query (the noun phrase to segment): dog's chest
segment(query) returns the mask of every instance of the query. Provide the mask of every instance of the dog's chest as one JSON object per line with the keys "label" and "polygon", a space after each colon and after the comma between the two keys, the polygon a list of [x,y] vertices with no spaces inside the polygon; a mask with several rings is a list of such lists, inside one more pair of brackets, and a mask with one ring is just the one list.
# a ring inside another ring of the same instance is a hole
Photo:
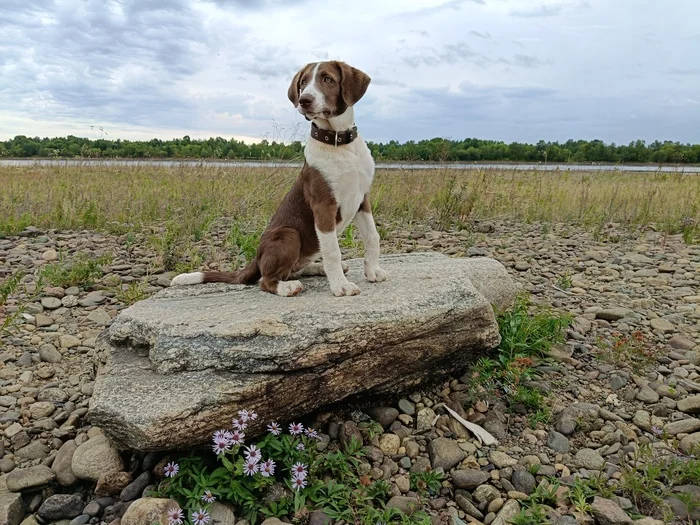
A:
{"label": "dog's chest", "polygon": [[308,164],[319,170],[330,187],[334,197],[340,208],[341,221],[337,226],[338,233],[343,231],[355,216],[365,196],[370,190],[374,175],[374,162],[370,152],[363,140],[359,139],[346,146],[335,147],[310,141],[305,148],[305,156]]}

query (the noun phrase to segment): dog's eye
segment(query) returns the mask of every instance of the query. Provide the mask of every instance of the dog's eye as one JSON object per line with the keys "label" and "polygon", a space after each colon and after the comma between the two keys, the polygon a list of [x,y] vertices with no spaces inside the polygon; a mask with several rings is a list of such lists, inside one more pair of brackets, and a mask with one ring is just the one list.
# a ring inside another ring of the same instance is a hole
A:
{"label": "dog's eye", "polygon": [[307,83],[306,79],[302,79],[301,82],[301,84],[302,86],[306,84]]}
{"label": "dog's eye", "polygon": [[327,76],[324,78],[324,82],[325,82],[329,83],[333,81],[331,77]]}

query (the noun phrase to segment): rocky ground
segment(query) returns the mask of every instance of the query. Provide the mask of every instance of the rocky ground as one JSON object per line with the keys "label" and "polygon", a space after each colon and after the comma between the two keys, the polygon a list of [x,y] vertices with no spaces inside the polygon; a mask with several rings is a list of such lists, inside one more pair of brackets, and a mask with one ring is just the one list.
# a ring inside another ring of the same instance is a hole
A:
{"label": "rocky ground", "polygon": [[[455,256],[489,256],[501,261],[536,301],[574,315],[566,344],[556,348],[554,362],[539,366],[542,388],[551,392],[552,421],[530,428],[527,415],[510,412],[495,398],[463,407],[470,377],[445,378],[444,383],[420,392],[412,392],[389,407],[367,411],[384,426],[384,434],[368,440],[367,473],[391,481],[394,505],[405,506],[418,496],[410,490],[409,475],[429,465],[446,471],[442,491],[424,504],[437,520],[452,516],[466,522],[503,525],[547,476],[558,477],[564,486],[545,508],[552,524],[590,523],[592,519],[572,507],[562,494],[575,478],[594,479],[602,474],[604,486],[620,478],[625,462],[640,461],[641,446],[651,443],[657,450],[679,441],[679,454],[691,453],[700,438],[700,353],[697,348],[700,313],[700,249],[652,230],[625,232],[613,226],[594,234],[563,225],[488,223],[477,224],[472,231],[441,232],[419,229],[390,231],[384,251],[436,250]],[[159,454],[117,454],[97,429],[84,419],[93,387],[96,367],[94,345],[96,336],[126,305],[116,285],[144,281],[138,292],[148,294],[168,285],[171,275],[154,266],[157,256],[144,236],[111,236],[90,232],[42,232],[30,228],[19,236],[0,239],[0,280],[21,269],[29,273],[74,252],[113,256],[97,283],[89,287],[49,287],[35,294],[30,281],[25,294],[12,294],[0,319],[24,308],[13,333],[3,335],[0,357],[0,524],[143,524],[151,502],[139,499],[162,475],[164,460]],[[598,524],[618,524],[653,513],[661,520],[660,509],[601,492],[588,510]],[[499,438],[499,446],[485,447],[447,415],[446,403]],[[700,518],[700,507],[688,509],[684,495],[667,498],[679,524]],[[330,416],[322,430],[334,440],[353,430],[351,423]],[[201,245],[204,252],[222,244],[223,227]],[[234,523],[230,511],[221,505],[221,523]],[[679,490],[697,498],[700,487],[685,485]],[[663,523],[647,517],[639,524]]]}

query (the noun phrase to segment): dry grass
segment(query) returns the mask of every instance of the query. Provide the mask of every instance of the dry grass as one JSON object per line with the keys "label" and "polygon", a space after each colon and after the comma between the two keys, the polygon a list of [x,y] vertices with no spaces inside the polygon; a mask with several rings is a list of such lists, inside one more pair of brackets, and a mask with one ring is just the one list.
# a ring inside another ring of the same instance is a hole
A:
{"label": "dry grass", "polygon": [[[71,229],[85,228],[124,232],[160,227],[168,223],[195,236],[201,235],[216,217],[232,217],[254,230],[262,228],[298,173],[296,168],[144,166],[129,167],[99,166],[33,167],[0,167],[0,235],[16,233],[28,225],[44,228]],[[416,221],[438,227],[464,224],[473,219],[506,218],[525,221],[564,222],[596,227],[607,222],[617,222],[631,226],[653,223],[669,231],[680,231],[697,220],[700,208],[700,175],[662,173],[517,171],[505,169],[466,170],[380,170],[377,175],[372,197],[376,215],[381,219],[408,223]]]}

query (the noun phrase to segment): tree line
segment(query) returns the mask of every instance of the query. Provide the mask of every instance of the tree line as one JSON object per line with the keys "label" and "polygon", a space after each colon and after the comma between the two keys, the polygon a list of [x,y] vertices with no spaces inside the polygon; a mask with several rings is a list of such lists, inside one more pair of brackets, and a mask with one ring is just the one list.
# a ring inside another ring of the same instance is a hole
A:
{"label": "tree line", "polygon": [[[600,140],[569,140],[563,143],[540,141],[534,144],[476,139],[452,140],[436,138],[428,140],[400,142],[392,140],[386,143],[367,142],[375,158],[381,161],[427,161],[466,162],[491,161],[499,162],[610,163],[654,163],[689,164],[700,163],[700,144],[686,144],[668,141],[647,143],[639,139],[626,145],[608,144]],[[303,152],[303,144],[299,141],[284,143],[264,140],[252,145],[238,140],[219,137],[197,140],[186,137],[169,140],[154,139],[146,141],[94,139],[72,136],[53,138],[30,137],[19,135],[9,140],[0,142],[0,157],[33,158],[144,158],[270,160],[287,160],[300,158]]]}

